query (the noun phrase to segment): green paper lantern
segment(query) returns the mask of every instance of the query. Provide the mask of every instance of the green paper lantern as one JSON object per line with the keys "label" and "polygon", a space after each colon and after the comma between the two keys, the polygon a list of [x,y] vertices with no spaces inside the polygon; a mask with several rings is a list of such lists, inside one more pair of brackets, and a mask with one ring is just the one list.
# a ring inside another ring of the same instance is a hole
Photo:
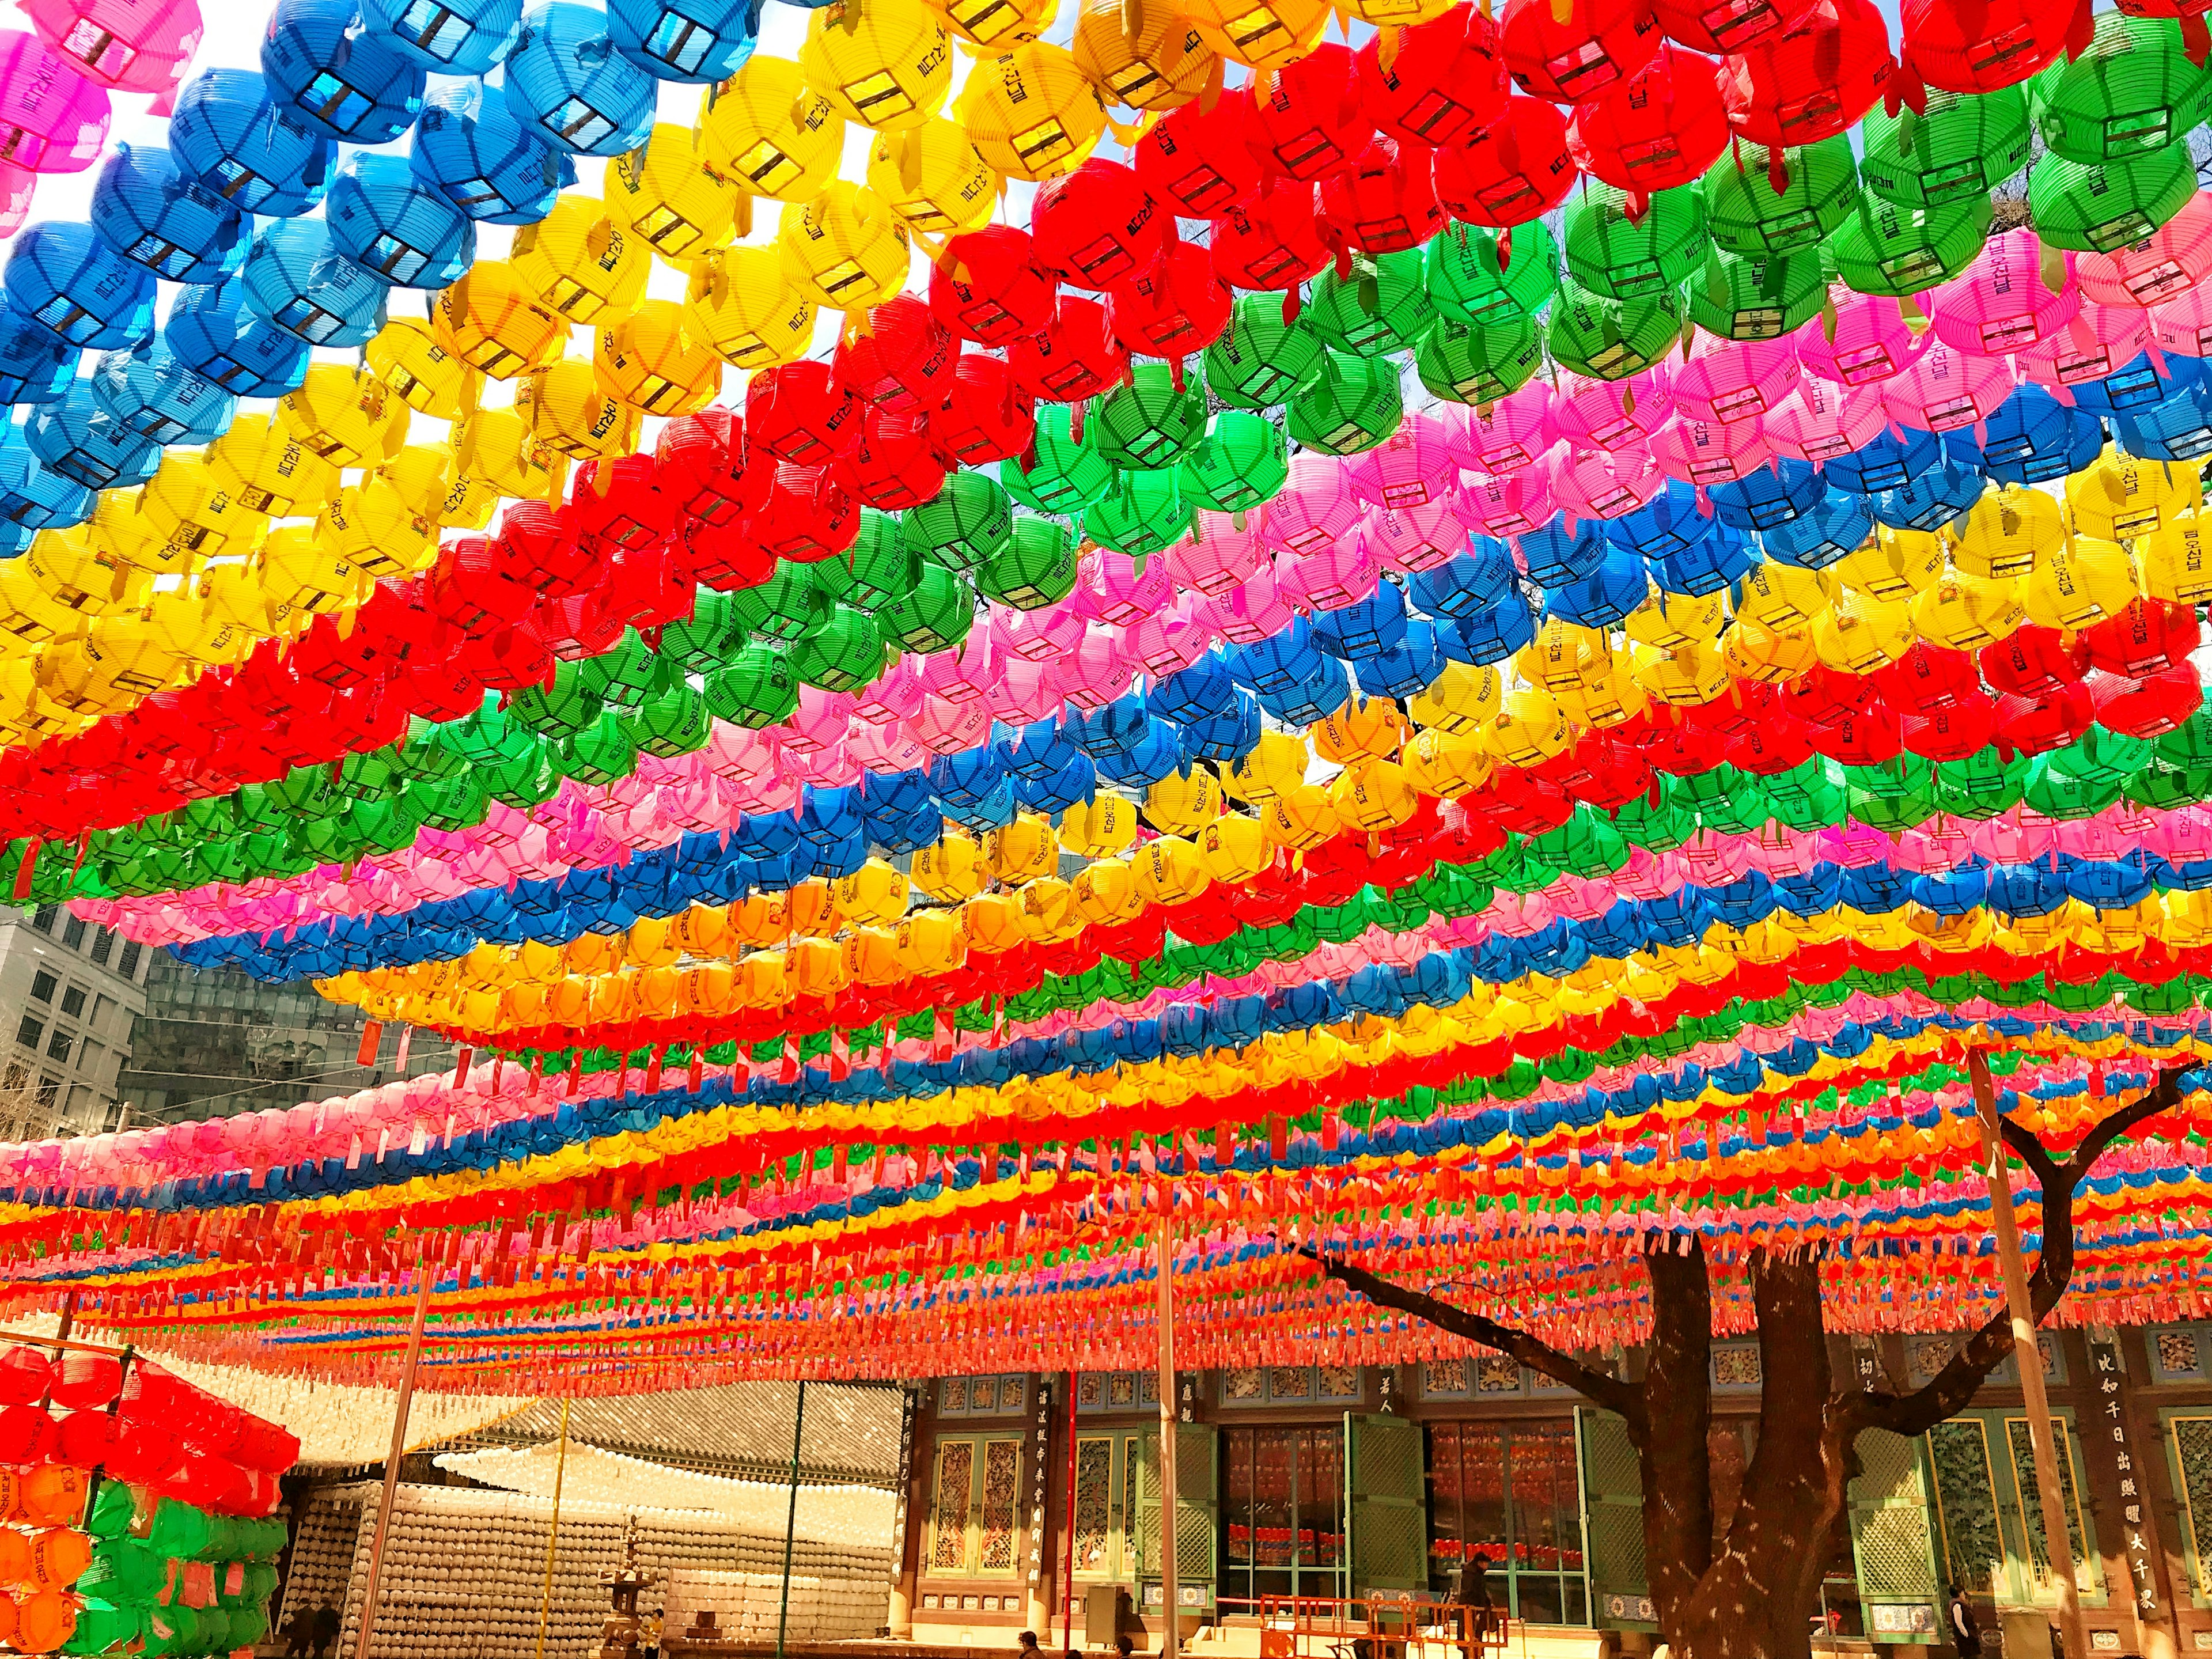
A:
{"label": "green paper lantern", "polygon": [[799,683],[786,648],[760,639],[747,642],[727,665],[708,676],[704,692],[709,712],[718,720],[752,729],[766,728],[787,718],[797,707]]}
{"label": "green paper lantern", "polygon": [[579,663],[579,684],[599,696],[607,704],[628,708],[635,707],[644,696],[661,684],[665,667],[635,628],[626,629],[620,641],[611,650]]}
{"label": "green paper lantern", "polygon": [[1286,426],[1291,440],[1333,457],[1356,453],[1377,447],[1397,430],[1404,416],[1399,363],[1395,358],[1364,358],[1327,350],[1321,375],[1297,391],[1286,407]]}
{"label": "green paper lantern", "polygon": [[638,752],[635,737],[619,712],[609,708],[588,728],[561,742],[556,763],[566,776],[587,786],[604,787],[621,781],[635,769]]}
{"label": "green paper lantern", "polygon": [[1951,206],[1972,197],[1986,197],[2027,165],[2031,149],[2027,89],[2017,85],[1979,95],[1929,88],[1924,115],[1902,105],[1893,117],[1879,100],[1861,123],[1864,149],[1859,163],[1859,174],[1865,185],[1886,199],[1909,206]]}
{"label": "green paper lantern", "polygon": [[1702,261],[1706,238],[1703,199],[1694,186],[1662,191],[1650,196],[1645,212],[1632,222],[1626,194],[1616,187],[1587,180],[1565,205],[1562,242],[1569,276],[1583,289],[1607,298],[1626,301],[1670,294]]}
{"label": "green paper lantern", "polygon": [[1241,512],[1269,500],[1280,491],[1287,478],[1287,446],[1283,432],[1273,420],[1253,411],[1231,407],[1214,415],[1205,436],[1178,468],[1178,486],[1184,499],[1194,506],[1225,513]]}
{"label": "green paper lantern", "polygon": [[837,605],[870,613],[906,595],[918,578],[921,553],[908,545],[899,517],[863,507],[860,532],[852,548],[815,566],[820,583]]}
{"label": "green paper lantern", "polygon": [[1744,256],[1714,248],[1709,255],[1705,270],[1687,284],[1689,316],[1695,325],[1711,333],[1734,340],[1768,340],[1792,331],[1819,313],[1826,294],[1826,283],[1817,253]]}
{"label": "green paper lantern", "polygon": [[514,693],[509,710],[516,720],[538,735],[556,741],[581,732],[596,720],[604,707],[604,699],[581,683],[582,664],[563,659],[556,661],[551,684],[527,686]]}
{"label": "green paper lantern", "polygon": [[1559,251],[1541,220],[1515,228],[1510,234],[1510,256],[1503,270],[1498,267],[1498,231],[1454,221],[1428,243],[1425,260],[1425,278],[1428,297],[1441,316],[1470,325],[1494,324],[1512,314],[1535,316],[1549,304],[1557,289]]}
{"label": "green paper lantern", "polygon": [[874,615],[841,604],[821,631],[793,647],[790,657],[792,671],[802,683],[834,693],[856,692],[865,689],[883,672],[888,653]]}
{"label": "green paper lantern", "polygon": [[2212,72],[2190,61],[2176,19],[2133,16],[2114,9],[2096,16],[2091,44],[2077,57],[2063,56],[2030,79],[2027,86],[2030,110],[2039,134],[2051,154],[2073,161],[2095,163],[2138,156],[2179,143],[2212,114]]}
{"label": "green paper lantern", "polygon": [[1377,256],[1355,252],[1344,276],[1331,265],[1316,283],[1303,319],[1331,349],[1368,357],[1407,353],[1436,321],[1437,313],[1426,292],[1424,250],[1416,247]]}
{"label": "green paper lantern", "polygon": [[951,473],[939,495],[902,514],[902,535],[906,545],[928,562],[954,571],[970,571],[1000,555],[1012,542],[1013,518],[1010,496],[1000,483],[982,472],[962,471]]}
{"label": "green paper lantern", "polygon": [[1285,404],[1297,390],[1320,375],[1325,347],[1303,318],[1285,323],[1281,296],[1255,292],[1237,295],[1226,329],[1202,354],[1203,374],[1208,388],[1224,404],[1256,410]]}
{"label": "green paper lantern", "polygon": [[426,828],[457,832],[482,823],[487,810],[487,789],[482,778],[473,770],[454,778],[416,784],[413,789],[422,794],[424,802],[423,822]]}
{"label": "green paper lantern", "polygon": [[964,640],[975,619],[975,593],[966,576],[938,564],[925,564],[920,580],[908,596],[876,613],[874,621],[885,647],[927,653],[953,648]]}
{"label": "green paper lantern", "polygon": [[1924,821],[1933,811],[1933,785],[1929,763],[1917,757],[1902,753],[1886,763],[1849,769],[1846,777],[1847,811],[1858,821],[1892,835]]}
{"label": "green paper lantern", "polygon": [[1849,137],[1840,136],[1799,149],[1781,152],[1784,188],[1777,192],[1770,151],[1729,147],[1694,186],[1705,210],[1705,225],[1713,242],[1741,255],[1771,255],[1811,250],[1850,218],[1860,192]]}
{"label": "green paper lantern", "polygon": [[1101,453],[1073,436],[1071,407],[1062,403],[1038,405],[1031,462],[1025,470],[1021,457],[1000,461],[999,480],[1014,501],[1039,513],[1077,514],[1103,495],[1112,482],[1115,468]]}
{"label": "green paper lantern", "polygon": [[[1116,468],[1127,471],[1173,467],[1194,449],[1205,432],[1206,414],[1204,381],[1194,374],[1180,377],[1164,362],[1139,362],[1132,368],[1129,379],[1090,402],[1085,422],[1085,442]],[[1089,504],[1096,507],[1104,495]]]}
{"label": "green paper lantern", "polygon": [[2196,194],[2196,172],[2187,145],[2178,144],[2132,158],[2084,164],[2051,153],[2039,161],[2030,175],[2028,201],[2036,234],[2047,244],[2068,250],[2109,253],[2146,238],[2180,211]]}
{"label": "green paper lantern", "polygon": [[547,746],[540,742],[527,753],[514,756],[479,768],[477,774],[491,799],[496,799],[515,810],[524,811],[554,797],[562,780]]}
{"label": "green paper lantern", "polygon": [[1486,324],[1468,325],[1449,318],[1441,319],[1415,349],[1414,362],[1419,379],[1432,396],[1461,404],[1479,404],[1495,401],[1528,383],[1542,362],[1542,329],[1536,320],[1524,314],[1507,313]]}
{"label": "green paper lantern", "polygon": [[1994,214],[1987,197],[1976,197],[1949,206],[1917,209],[1887,201],[1869,192],[1863,193],[1857,210],[1831,238],[1827,249],[1844,283],[1857,293],[1902,298],[1923,292],[1959,274],[1976,258],[1986,240]]}
{"label": "green paper lantern", "polygon": [[835,602],[816,565],[784,560],[767,580],[730,595],[732,614],[748,632],[768,638],[788,641],[809,637],[826,624]]}
{"label": "green paper lantern", "polygon": [[1589,293],[1570,280],[1565,283],[1550,315],[1547,332],[1551,355],[1561,367],[1591,378],[1613,381],[1639,372],[1662,359],[1678,342],[1686,319],[1678,294],[1670,289],[1648,297],[1622,302]]}
{"label": "green paper lantern", "polygon": [[702,693],[684,681],[679,680],[647,697],[626,720],[639,753],[665,758],[694,752],[705,745],[710,733],[708,706]]}
{"label": "green paper lantern", "polygon": [[1114,489],[1083,514],[1083,532],[1088,539],[1110,550],[1138,558],[1161,550],[1182,538],[1190,528],[1194,507],[1181,495],[1176,468],[1121,472]]}
{"label": "green paper lantern", "polygon": [[744,630],[732,618],[726,595],[702,586],[696,591],[692,614],[663,627],[658,652],[690,672],[706,674],[717,668],[737,647]]}
{"label": "green paper lantern", "polygon": [[1016,519],[1012,542],[1007,550],[977,573],[977,586],[985,596],[1022,611],[1036,610],[1065,599],[1073,590],[1077,575],[1074,543],[1065,526],[1055,519],[1025,515]]}

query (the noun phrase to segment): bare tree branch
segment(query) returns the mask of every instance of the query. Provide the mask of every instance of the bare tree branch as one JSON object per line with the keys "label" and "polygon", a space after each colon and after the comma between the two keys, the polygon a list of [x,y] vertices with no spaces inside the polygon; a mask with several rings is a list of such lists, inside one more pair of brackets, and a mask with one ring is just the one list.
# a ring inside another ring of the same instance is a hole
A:
{"label": "bare tree branch", "polygon": [[1376,1304],[1428,1321],[1451,1333],[1513,1357],[1534,1370],[1548,1376],[1640,1426],[1644,1419],[1640,1391],[1632,1385],[1599,1372],[1529,1334],[1421,1292],[1409,1290],[1341,1259],[1327,1256],[1310,1245],[1295,1247],[1318,1265],[1323,1273]]}
{"label": "bare tree branch", "polygon": [[[2074,1263],[2073,1200],[2080,1183],[2106,1150],[2127,1130],[2179,1103],[2179,1081],[2189,1067],[2162,1068],[2156,1083],[2131,1103],[2115,1110],[2096,1125],[2061,1166],[2029,1131],[2008,1119],[1999,1119],[2002,1137],[2036,1177],[2041,1192],[2041,1246],[2028,1285],[2033,1317],[2039,1326],[2068,1288]],[[1987,1375],[2014,1348],[2009,1310],[2001,1307],[1966,1341],[1929,1383],[1905,1396],[1869,1390],[1856,1402],[1852,1419],[1858,1424],[1916,1437],[1966,1407]]]}

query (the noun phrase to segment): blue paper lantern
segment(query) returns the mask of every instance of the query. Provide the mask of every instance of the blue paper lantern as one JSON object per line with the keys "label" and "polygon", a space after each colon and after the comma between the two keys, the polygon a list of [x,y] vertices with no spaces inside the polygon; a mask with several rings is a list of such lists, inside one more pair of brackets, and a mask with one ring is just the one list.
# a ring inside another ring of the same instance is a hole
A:
{"label": "blue paper lantern", "polygon": [[608,0],[609,32],[617,50],[629,60],[657,79],[708,85],[726,79],[751,58],[757,40],[761,0]]}
{"label": "blue paper lantern", "polygon": [[1564,521],[1556,518],[1517,538],[1518,551],[1530,579],[1545,589],[1585,579],[1599,568],[1609,547],[1601,521],[1582,520],[1571,534]]}
{"label": "blue paper lantern", "polygon": [[1446,658],[1481,666],[1503,661],[1528,644],[1534,636],[1536,617],[1526,597],[1516,587],[1509,592],[1490,608],[1460,617],[1455,629],[1438,629],[1438,647]]}
{"label": "blue paper lantern", "polygon": [[422,109],[427,70],[402,52],[397,42],[380,33],[363,31],[353,0],[278,0],[264,38],[260,65],[270,86],[289,101],[296,119],[331,138],[356,144],[388,143],[405,132]]}
{"label": "blue paper lantern", "polygon": [[576,181],[573,158],[539,142],[515,119],[503,97],[469,85],[441,88],[430,98],[413,136],[410,166],[416,177],[474,221],[509,225],[535,223],[547,216],[560,190]]}
{"label": "blue paper lantern", "polygon": [[2212,386],[2200,383],[2185,387],[2153,409],[2115,417],[2112,425],[2114,440],[2124,452],[2143,459],[2186,461],[2212,454]]}
{"label": "blue paper lantern", "polygon": [[1495,605],[1511,586],[1515,572],[1511,556],[1503,543],[1480,537],[1471,541],[1469,551],[1413,576],[1410,585],[1411,601],[1427,615],[1456,617],[1473,614]]}
{"label": "blue paper lantern", "polygon": [[1946,527],[1975,505],[1989,484],[1984,474],[1948,462],[1932,470],[1919,472],[1904,487],[1875,492],[1869,499],[1869,508],[1879,521],[1895,528],[1934,532]]}
{"label": "blue paper lantern", "polygon": [[1644,604],[1650,592],[1650,580],[1644,560],[1625,549],[1610,547],[1598,568],[1585,579],[1550,588],[1546,594],[1545,614],[1581,626],[1607,629],[1620,622]]}
{"label": "blue paper lantern", "polygon": [[33,404],[56,400],[66,392],[82,354],[79,349],[58,340],[44,326],[8,312],[0,312],[0,403]]}
{"label": "blue paper lantern", "polygon": [[2163,373],[2146,351],[2106,376],[2069,382],[2069,387],[2079,407],[2097,415],[2131,415],[2154,406],[2182,387],[2203,380],[2208,374],[2201,360],[2185,356],[2162,354]]}
{"label": "blue paper lantern", "polygon": [[1717,516],[1724,524],[1741,531],[1765,531],[1796,520],[1819,505],[1829,490],[1822,472],[1810,463],[1795,457],[1778,456],[1771,466],[1756,470],[1741,478],[1712,485],[1707,492]]}
{"label": "blue paper lantern", "polygon": [[117,253],[170,281],[191,283],[213,283],[236,268],[243,258],[246,219],[238,207],[180,172],[167,148],[124,144],[103,164],[93,190],[88,213],[94,229]]}
{"label": "blue paper lantern", "polygon": [[2078,407],[2069,407],[2042,386],[2025,382],[1982,424],[1980,442],[1973,428],[1961,428],[1944,434],[1945,456],[1954,465],[1981,471],[2001,483],[2024,483],[2053,481],[2094,462],[2101,452],[2105,430],[2095,415]]}
{"label": "blue paper lantern", "polygon": [[1884,431],[1861,449],[1826,461],[1825,477],[1830,488],[1866,494],[1904,487],[1916,477],[1942,464],[1942,445],[1936,434],[1911,427]]}
{"label": "blue paper lantern", "polygon": [[1873,532],[1874,518],[1863,497],[1831,491],[1797,518],[1761,532],[1762,550],[1775,562],[1817,571],[1834,563],[1861,546]]}
{"label": "blue paper lantern", "polygon": [[1697,487],[1671,477],[1662,489],[1642,506],[1601,526],[1604,538],[1609,548],[1624,550],[1650,561],[1692,547],[1712,531],[1716,520],[1699,504]]}
{"label": "blue paper lantern", "polygon": [[359,151],[349,154],[332,185],[325,216],[331,240],[337,250],[377,280],[393,286],[438,290],[458,280],[475,258],[475,225],[456,205],[415,178],[408,161],[397,155]]}
{"label": "blue paper lantern", "polygon": [[605,14],[568,0],[553,0],[526,14],[504,71],[504,95],[510,114],[542,142],[571,155],[615,156],[641,145],[650,134],[658,98],[653,78],[616,51],[606,31]]}
{"label": "blue paper lantern", "polygon": [[235,410],[235,398],[200,371],[182,362],[165,342],[128,351],[110,352],[100,360],[89,383],[102,408],[128,428],[161,445],[213,441],[228,428]]}
{"label": "blue paper lantern", "polygon": [[312,353],[308,343],[295,334],[256,314],[248,303],[244,276],[234,276],[220,284],[185,289],[173,306],[161,337],[179,362],[237,397],[272,397],[283,395],[301,384]]}
{"label": "blue paper lantern", "polygon": [[[1357,659],[1352,666],[1363,696],[1407,698],[1419,695],[1442,673],[1446,661],[1439,642],[1440,624],[1419,617],[1409,623],[1398,646]],[[1454,624],[1446,623],[1442,629],[1449,630]]]}
{"label": "blue paper lantern", "polygon": [[79,380],[62,400],[35,409],[26,428],[26,441],[33,454],[54,474],[93,489],[126,488],[146,482],[159,467],[162,455],[161,444],[126,426],[102,406],[88,381]]}
{"label": "blue paper lantern", "polygon": [[96,499],[94,490],[48,471],[30,451],[22,428],[10,425],[0,429],[0,520],[25,532],[81,524],[89,516]]}
{"label": "blue paper lantern", "polygon": [[368,28],[378,31],[405,58],[429,71],[482,77],[507,55],[521,15],[521,0],[362,0],[362,18]]}
{"label": "blue paper lantern", "polygon": [[222,67],[204,70],[185,85],[168,129],[170,146],[178,167],[244,211],[275,217],[295,216],[310,210],[322,199],[335,158],[337,146],[330,137],[309,128],[257,70]]}
{"label": "blue paper lantern", "polygon": [[3,270],[9,308],[70,344],[103,349],[135,344],[150,335],[156,284],[151,271],[118,255],[86,223],[40,222],[23,229],[15,237]]}
{"label": "blue paper lantern", "polygon": [[1743,533],[1731,526],[1722,528],[1696,544],[1650,562],[1650,575],[1662,589],[1670,593],[1698,596],[1721,592],[1742,577],[1756,561],[1748,539]]}
{"label": "blue paper lantern", "polygon": [[326,223],[313,220],[277,221],[257,238],[241,275],[246,304],[254,313],[312,345],[342,348],[363,346],[385,321],[386,287],[337,250]]}

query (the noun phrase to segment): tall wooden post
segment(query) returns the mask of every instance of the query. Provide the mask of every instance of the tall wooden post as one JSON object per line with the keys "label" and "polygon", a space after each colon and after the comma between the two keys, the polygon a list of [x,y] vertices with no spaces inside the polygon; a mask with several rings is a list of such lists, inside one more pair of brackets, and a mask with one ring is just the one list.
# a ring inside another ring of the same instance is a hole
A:
{"label": "tall wooden post", "polygon": [[2060,1630],[2067,1659],[2087,1659],[2065,1501],[2035,1324],[2011,1194],[2009,1166],[1998,1122],[1992,1080],[1984,1051],[1977,1048],[1969,1050],[1968,1063],[1989,1185],[1993,1222],[2014,1343],[2014,1358],[2021,1385],[2051,1567],[2057,1583]]}
{"label": "tall wooden post", "polygon": [[1179,1612],[1177,1564],[1177,1417],[1172,1287],[1175,1241],[1172,1215],[1162,1215],[1157,1224],[1157,1257],[1160,1433],[1158,1462],[1161,1499],[1160,1561],[1164,1620],[1162,1654],[1164,1659],[1176,1659],[1179,1648]]}
{"label": "tall wooden post", "polygon": [[794,1431],[776,1647],[776,1659],[784,1659],[797,1505],[800,1480],[806,1382],[802,1376],[798,1384],[794,1424]]}
{"label": "tall wooden post", "polygon": [[565,1460],[568,1444],[569,1419],[572,1401],[565,1397],[562,1402],[556,1479],[549,1541],[542,1586],[541,1609],[536,1646],[536,1659],[544,1659],[550,1616],[550,1595],[554,1581],[565,1474]]}
{"label": "tall wooden post", "polygon": [[1072,1367],[1068,1373],[1068,1400],[1066,1412],[1067,1454],[1066,1463],[1067,1492],[1065,1510],[1066,1522],[1060,1576],[1062,1596],[1062,1650],[1073,1650],[1072,1619],[1079,1466],[1079,1373]]}
{"label": "tall wooden post", "polygon": [[382,1491],[373,1534],[355,1659],[368,1659],[380,1585],[382,1558],[396,1494],[400,1463],[405,1450],[407,1428],[422,1344],[426,1316],[434,1270],[427,1243],[417,1258],[418,1285],[405,1359],[397,1395],[392,1435],[385,1469]]}

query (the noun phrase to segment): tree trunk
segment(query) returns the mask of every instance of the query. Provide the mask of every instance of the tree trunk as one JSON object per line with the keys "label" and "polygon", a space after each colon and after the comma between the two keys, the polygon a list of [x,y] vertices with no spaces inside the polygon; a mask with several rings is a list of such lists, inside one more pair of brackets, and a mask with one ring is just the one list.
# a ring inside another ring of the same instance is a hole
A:
{"label": "tree trunk", "polygon": [[[1833,1392],[1820,1311],[1817,1268],[1813,1264],[1757,1259],[1752,1267],[1763,1377],[1759,1439],[1735,1510],[1717,1549],[1700,1546],[1661,1508],[1670,1500],[1667,1450],[1695,1436],[1701,1468],[1710,1413],[1710,1393],[1682,1376],[1656,1392],[1646,1379],[1647,1436],[1652,1447],[1644,1463],[1647,1567],[1662,1625],[1676,1659],[1804,1659],[1835,1525],[1847,1498],[1846,1414]],[[1711,1318],[1703,1275],[1689,1288],[1673,1272],[1654,1273],[1655,1364],[1668,1326]],[[1664,1303],[1680,1297],[1686,1304],[1670,1318],[1661,1316]]]}

